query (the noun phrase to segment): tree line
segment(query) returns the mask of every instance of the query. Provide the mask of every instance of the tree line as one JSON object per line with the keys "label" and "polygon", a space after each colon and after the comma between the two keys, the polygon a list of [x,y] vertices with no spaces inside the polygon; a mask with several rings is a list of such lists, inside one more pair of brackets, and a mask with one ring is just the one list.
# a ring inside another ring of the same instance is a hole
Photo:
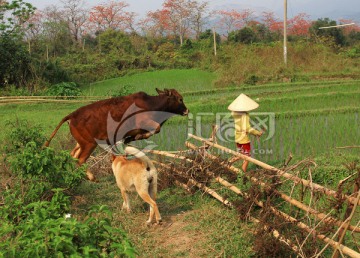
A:
{"label": "tree line", "polygon": [[[108,1],[90,8],[85,6],[84,0],[61,0],[61,6],[51,5],[42,10],[38,10],[32,5],[21,0],[0,0],[0,89],[13,85],[18,88],[26,88],[33,91],[64,81],[72,81],[83,83],[120,76],[134,69],[148,69],[210,67],[212,62],[216,62],[213,49],[215,43],[220,50],[222,45],[251,44],[270,44],[281,40],[283,31],[283,21],[271,12],[263,12],[260,16],[250,9],[240,10],[210,10],[209,3],[192,0],[164,0],[161,8],[147,13],[144,17],[128,10],[129,3],[122,1]],[[306,13],[301,13],[288,20],[288,29],[289,41],[307,41],[324,44],[335,51],[345,47],[358,46],[360,41],[360,26],[356,25],[342,28],[319,30],[319,27],[331,26],[339,24],[327,17],[312,21]],[[339,23],[350,23],[350,20],[340,20]]]}

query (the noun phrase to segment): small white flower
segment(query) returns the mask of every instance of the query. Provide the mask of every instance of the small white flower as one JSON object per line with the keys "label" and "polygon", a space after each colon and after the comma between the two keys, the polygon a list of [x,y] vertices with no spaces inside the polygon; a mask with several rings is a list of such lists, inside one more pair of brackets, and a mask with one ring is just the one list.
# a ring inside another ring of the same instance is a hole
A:
{"label": "small white flower", "polygon": [[65,214],[65,219],[67,219],[71,218],[71,214],[69,213],[67,214]]}

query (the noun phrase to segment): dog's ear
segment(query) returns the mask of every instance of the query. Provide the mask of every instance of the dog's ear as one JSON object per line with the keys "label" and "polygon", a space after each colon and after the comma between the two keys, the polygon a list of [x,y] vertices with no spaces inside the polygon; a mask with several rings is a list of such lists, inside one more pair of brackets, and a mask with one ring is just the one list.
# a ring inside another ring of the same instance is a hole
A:
{"label": "dog's ear", "polygon": [[112,162],[116,159],[117,155],[116,157],[113,153],[111,156],[111,160]]}

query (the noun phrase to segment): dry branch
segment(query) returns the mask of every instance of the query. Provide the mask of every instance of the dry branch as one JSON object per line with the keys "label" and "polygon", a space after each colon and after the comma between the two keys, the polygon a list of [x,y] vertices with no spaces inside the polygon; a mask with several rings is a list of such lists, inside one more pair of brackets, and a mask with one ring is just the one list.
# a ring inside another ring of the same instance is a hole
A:
{"label": "dry branch", "polygon": [[269,209],[275,214],[281,217],[287,221],[293,223],[299,227],[299,228],[303,229],[309,233],[310,233],[314,234],[317,238],[329,244],[332,248],[341,250],[341,252],[351,257],[358,258],[360,257],[360,253],[356,252],[356,251],[351,249],[348,247],[341,244],[340,243],[333,240],[322,234],[318,234],[316,231],[309,227],[305,224],[292,217],[287,214],[280,211],[270,206]]}
{"label": "dry branch", "polygon": [[[293,181],[297,184],[299,183],[315,191],[321,192],[325,194],[330,195],[336,198],[340,197],[345,198],[351,203],[355,203],[354,208],[360,201],[360,194],[355,198],[351,196],[341,195],[332,190],[293,175],[262,162],[240,154],[220,145],[196,136],[191,135],[189,136],[204,143],[202,147],[198,147],[186,141],[187,148],[198,150],[203,156],[218,161],[217,157],[207,152],[203,147],[206,146],[215,147],[242,159],[248,160],[268,170],[275,172],[278,176],[282,176]],[[326,214],[319,212],[307,205],[306,205],[275,189],[254,177],[246,175],[253,182],[266,190],[270,189],[277,195],[289,203],[317,217],[323,222],[334,224],[345,231],[349,229],[355,232],[360,232],[360,228],[350,225],[350,221],[346,223],[330,217]],[[335,249],[339,249],[342,253],[351,257],[360,257],[359,253],[341,243],[341,241],[337,242],[323,234],[318,232],[304,223],[293,217],[279,210],[272,206],[266,205],[267,209],[277,216],[281,217],[283,220],[291,223],[303,230],[323,241]],[[187,181],[196,186],[212,196],[229,207],[234,207],[231,203],[204,184],[201,183],[191,178]],[[244,193],[238,188],[224,179],[205,169],[200,169],[214,178],[218,182],[237,194],[244,196],[244,198],[250,199],[250,196],[246,193]],[[271,232],[273,236],[288,245],[294,251],[299,254],[301,248],[292,244],[290,240],[282,237],[279,232],[273,229]],[[193,163],[196,166],[194,161],[186,157],[172,154],[166,152],[156,151],[156,154],[188,161]],[[241,170],[232,166],[227,162],[223,161],[218,164],[236,173],[242,173]],[[184,173],[167,165],[159,163],[160,165],[184,176]],[[264,203],[256,199],[251,199],[259,207],[264,208]],[[188,188],[187,184],[179,183],[184,189]],[[270,231],[270,227],[262,226],[266,231]],[[259,221],[250,216],[252,221]]]}
{"label": "dry branch", "polygon": [[[345,226],[343,231],[339,239],[339,245],[341,244],[345,236],[346,232],[347,229],[349,228],[351,220],[353,217],[355,213],[357,207],[357,203],[356,202],[352,209],[351,213],[348,218],[344,221]],[[338,255],[340,250],[338,247],[334,252],[332,257],[334,258],[338,257]],[[360,191],[358,191],[357,198],[358,202],[360,199]]]}
{"label": "dry branch", "polygon": [[[189,179],[188,182],[196,186],[200,189],[209,194],[221,202],[225,205],[229,207],[233,207],[233,205],[227,200],[221,196],[214,190],[208,187],[201,183],[200,183],[193,179]],[[172,168],[168,165],[164,164],[160,162],[156,162],[156,164],[158,164],[163,167],[170,170],[171,169],[177,173],[180,174],[182,172],[174,168]],[[181,185],[185,185],[183,184],[181,183]]]}
{"label": "dry branch", "polygon": [[275,172],[277,175],[293,181],[296,183],[301,183],[305,186],[310,188],[317,192],[321,192],[327,195],[333,196],[335,198],[346,198],[350,202],[354,204],[356,200],[354,197],[342,194],[340,194],[333,190],[327,188],[315,183],[313,183],[308,180],[303,179],[279,169],[269,165],[265,163],[255,159],[234,151],[218,144],[213,143],[203,138],[190,134],[188,135],[192,138],[204,142],[210,146],[214,147],[226,152],[235,156],[241,157],[243,159],[253,163],[267,170]]}
{"label": "dry branch", "polygon": [[[290,248],[296,253],[301,256],[300,254],[299,247],[292,243],[292,241],[286,238],[280,234],[280,232],[270,226],[266,225],[263,225],[262,229],[266,231],[270,231],[272,233],[273,237],[286,245]],[[250,217],[249,220],[254,223],[260,223],[260,220],[257,219],[253,217]]]}
{"label": "dry branch", "polygon": [[[232,203],[228,201],[223,197],[218,194],[217,192],[201,183],[200,183],[193,179],[189,179],[189,183],[196,186],[200,189],[209,194],[222,203],[230,208],[234,207]],[[275,229],[267,225],[263,225],[263,230],[271,232],[272,236],[281,242],[285,244],[290,248],[296,253],[299,254],[299,248],[295,245],[288,239],[283,236]],[[235,186],[219,176],[215,176],[212,172],[206,172],[211,176],[218,182],[234,192],[239,195],[249,198],[246,193],[241,192],[241,190]],[[171,169],[177,173],[182,173],[176,169],[172,168],[168,165],[164,164],[160,162],[155,161],[153,162],[167,169]],[[186,190],[186,191],[191,192],[190,188],[185,184],[175,180],[175,183]],[[249,220],[255,223],[259,223],[259,220],[251,216],[250,215]],[[264,207],[261,201],[256,203],[261,207]]]}
{"label": "dry branch", "polygon": [[[313,215],[319,219],[324,221],[325,223],[334,224],[339,227],[344,227],[344,226],[343,222],[318,211],[287,195],[275,189],[273,189],[269,186],[254,177],[248,177],[252,182],[262,187],[266,190],[270,190],[287,202]],[[235,172],[236,173],[240,173],[241,170],[232,166],[222,163],[221,165],[226,167],[228,169]],[[355,226],[349,225],[349,230],[356,232],[360,232],[360,228]],[[185,143],[188,148],[195,149],[198,147],[194,145],[191,143],[187,142]],[[216,159],[216,157],[209,153],[204,154],[211,159]],[[221,184],[220,179],[216,180],[220,182]],[[239,189],[236,190],[240,191]]]}

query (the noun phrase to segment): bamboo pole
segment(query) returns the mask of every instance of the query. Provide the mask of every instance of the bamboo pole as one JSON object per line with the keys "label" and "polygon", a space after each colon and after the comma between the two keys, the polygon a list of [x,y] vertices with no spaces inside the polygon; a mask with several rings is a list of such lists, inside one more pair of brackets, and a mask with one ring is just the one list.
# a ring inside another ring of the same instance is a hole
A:
{"label": "bamboo pole", "polygon": [[183,183],[177,180],[175,180],[175,184],[185,189],[186,191],[191,192],[191,191],[190,187]]}
{"label": "bamboo pole", "polygon": [[340,194],[333,190],[327,188],[320,185],[301,178],[269,165],[263,162],[242,154],[220,145],[207,140],[201,137],[196,136],[192,134],[187,134],[192,138],[202,142],[204,142],[213,147],[217,148],[235,156],[241,157],[243,159],[253,163],[263,168],[277,173],[277,175],[293,181],[296,183],[300,183],[307,187],[312,189],[318,192],[322,192],[327,195],[333,196],[335,198],[346,198],[350,202],[354,204],[356,200],[354,197],[342,194]]}
{"label": "bamboo pole", "polygon": [[154,154],[168,157],[176,159],[184,160],[188,162],[193,162],[193,160],[189,159],[184,156],[176,154],[170,153],[165,151],[153,150],[145,150],[145,152],[148,152]]}
{"label": "bamboo pole", "polygon": [[[271,189],[271,187],[262,182],[256,178],[254,177],[248,177],[252,182],[263,187],[263,188],[267,190],[271,190],[280,197],[287,202],[293,205],[302,210],[311,214],[319,219],[324,221],[326,223],[330,223],[334,224],[339,227],[344,227],[343,222],[318,211],[289,196],[275,189]],[[241,170],[232,166],[227,165],[223,163],[221,165],[232,171],[236,173],[240,173]],[[189,142],[185,142],[185,144],[188,148],[195,149],[200,148],[195,145]],[[349,230],[360,233],[360,228],[355,226],[349,225]],[[216,157],[209,153],[204,154],[206,155],[211,159],[216,159]],[[216,180],[220,183],[220,178]]]}
{"label": "bamboo pole", "polygon": [[360,148],[360,146],[343,146],[341,147],[336,147],[336,149],[342,149],[355,148]]}
{"label": "bamboo pole", "polygon": [[[233,205],[227,200],[221,196],[214,190],[208,187],[201,183],[200,183],[193,179],[190,179],[187,181],[196,186],[200,189],[209,194],[221,202],[225,205],[229,207],[233,207]],[[160,162],[154,162],[167,169],[171,169],[177,173],[180,174],[182,173],[177,170],[178,169],[172,168],[168,165],[164,164]]]}
{"label": "bamboo pole", "polygon": [[214,197],[216,199],[223,203],[225,205],[232,208],[233,206],[233,204],[221,196],[214,190],[208,187],[203,184],[198,182],[193,179],[189,179],[189,182],[195,185],[200,189]]}
{"label": "bamboo pole", "polygon": [[106,97],[104,96],[0,96],[0,99],[28,99],[39,98],[43,99],[60,98],[74,98],[97,99],[103,99]]}

